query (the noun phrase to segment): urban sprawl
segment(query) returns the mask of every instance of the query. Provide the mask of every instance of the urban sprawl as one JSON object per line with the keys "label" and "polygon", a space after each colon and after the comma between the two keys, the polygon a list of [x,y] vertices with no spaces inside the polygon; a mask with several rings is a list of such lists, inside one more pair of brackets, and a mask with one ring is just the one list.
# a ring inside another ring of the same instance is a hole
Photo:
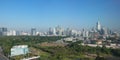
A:
{"label": "urban sprawl", "polygon": [[[73,42],[82,41],[82,45],[84,46],[88,45],[87,46],[95,47],[100,46],[98,47],[106,46],[107,48],[111,48],[115,49],[120,48],[120,39],[119,41],[120,36],[118,32],[113,31],[108,28],[103,27],[100,23],[99,21],[97,22],[95,27],[89,30],[85,29],[79,30],[71,29],[69,28],[65,29],[60,26],[58,26],[54,28],[48,28],[50,29],[46,32],[38,32],[36,28],[32,28],[30,33],[22,31],[8,30],[8,29],[3,27],[1,28],[0,29],[0,36],[64,36],[62,37],[66,36],[66,38],[63,38],[54,42],[51,43],[53,44],[59,44],[57,45],[61,44],[65,45],[70,44],[67,42]],[[11,57],[14,56],[22,54],[26,54],[29,53],[28,45],[15,45],[17,46],[13,46],[11,49],[11,53],[10,55]],[[37,57],[28,58],[30,59],[35,58],[39,58],[39,56],[35,56]],[[51,44],[49,43],[45,42],[47,43],[44,44]],[[23,60],[25,60],[24,58]]]}

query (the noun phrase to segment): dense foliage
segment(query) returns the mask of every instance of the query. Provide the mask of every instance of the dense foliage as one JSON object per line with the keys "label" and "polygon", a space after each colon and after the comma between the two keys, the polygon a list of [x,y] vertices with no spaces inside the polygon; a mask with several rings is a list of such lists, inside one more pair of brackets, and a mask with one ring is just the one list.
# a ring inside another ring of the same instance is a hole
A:
{"label": "dense foliage", "polygon": [[28,45],[29,47],[38,43],[47,42],[55,41],[60,39],[65,37],[55,36],[57,37],[53,36],[50,37],[46,36],[2,36],[4,37],[0,37],[0,45],[3,49],[4,52],[6,56],[10,55],[9,52],[10,54],[10,50],[12,46],[24,44],[22,45]]}
{"label": "dense foliage", "polygon": [[60,38],[64,38],[66,37],[55,36],[57,37],[53,36],[50,37],[46,36],[42,37],[38,36],[11,36],[7,37],[0,37],[0,45],[3,49],[4,53],[6,56],[10,55],[10,50],[12,46],[17,45],[26,44],[30,47],[32,47],[38,50],[38,51],[42,51],[45,53],[41,54],[43,53],[40,53],[41,58],[39,59],[44,60],[110,60],[108,59],[107,59],[103,56],[115,56],[120,57],[120,49],[105,48],[107,47],[103,46],[102,48],[98,46],[96,47],[90,47],[86,45],[86,46],[81,45],[81,42],[83,41],[79,41],[72,43],[71,43],[63,47],[64,46],[53,46],[47,47],[49,46],[45,47],[47,46],[43,47],[45,46],[39,46],[39,43],[46,42],[52,42],[58,40],[62,39]]}
{"label": "dense foliage", "polygon": [[[77,41],[79,42],[72,43],[64,47],[59,47],[61,46],[55,47],[42,47],[35,45],[37,46],[33,46],[36,48],[44,51],[49,53],[50,54],[52,55],[46,58],[52,60],[109,60],[109,58],[105,58],[104,56],[108,57],[112,55],[112,56],[116,56],[120,57],[119,53],[120,55],[120,49],[116,49],[106,48],[104,45],[102,48],[98,46],[96,47],[83,46],[81,45],[81,41]],[[88,55],[88,57],[85,56]],[[43,60],[42,57],[41,60]]]}

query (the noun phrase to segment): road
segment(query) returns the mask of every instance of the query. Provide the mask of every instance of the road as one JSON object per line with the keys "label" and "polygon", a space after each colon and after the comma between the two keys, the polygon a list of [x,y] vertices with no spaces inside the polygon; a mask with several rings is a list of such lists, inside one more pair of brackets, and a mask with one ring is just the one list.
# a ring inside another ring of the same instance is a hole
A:
{"label": "road", "polygon": [[10,60],[8,58],[4,56],[3,51],[3,50],[0,45],[0,60]]}
{"label": "road", "polygon": [[0,54],[0,60],[10,60],[4,56]]}

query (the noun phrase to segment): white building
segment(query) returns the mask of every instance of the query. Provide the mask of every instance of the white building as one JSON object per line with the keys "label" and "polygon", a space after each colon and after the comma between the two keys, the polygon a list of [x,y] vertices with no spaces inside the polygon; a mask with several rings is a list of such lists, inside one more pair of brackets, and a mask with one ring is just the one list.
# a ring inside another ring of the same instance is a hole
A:
{"label": "white building", "polygon": [[99,21],[98,20],[96,27],[99,32],[101,29],[101,25]]}
{"label": "white building", "polygon": [[89,35],[89,31],[85,31],[85,29],[83,29],[82,34],[83,37],[88,37]]}
{"label": "white building", "polygon": [[13,46],[11,49],[11,56],[14,56],[20,55],[24,54],[22,55],[29,53],[28,45],[19,45],[17,46]]}
{"label": "white building", "polygon": [[53,35],[56,35],[56,31],[54,27],[53,30]]}
{"label": "white building", "polygon": [[22,35],[26,36],[30,35],[30,33],[22,31],[21,30],[20,35]]}
{"label": "white building", "polygon": [[7,36],[16,36],[16,31],[15,30],[11,30],[7,32]]}
{"label": "white building", "polygon": [[68,37],[70,38],[64,38],[64,41],[73,41],[74,38],[72,37]]}

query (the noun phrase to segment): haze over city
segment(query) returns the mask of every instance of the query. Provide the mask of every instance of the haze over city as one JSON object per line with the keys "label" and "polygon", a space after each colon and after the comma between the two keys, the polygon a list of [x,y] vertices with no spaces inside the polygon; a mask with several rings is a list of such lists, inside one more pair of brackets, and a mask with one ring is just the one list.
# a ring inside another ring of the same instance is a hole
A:
{"label": "haze over city", "polygon": [[120,60],[120,0],[0,0],[0,60]]}
{"label": "haze over city", "polygon": [[50,27],[54,27],[58,25],[59,25],[66,28],[69,27],[78,29],[87,28],[91,28],[95,26],[97,21],[100,21],[102,25],[111,29],[120,29],[120,23],[119,25],[120,19],[120,1],[118,0],[84,0],[28,0],[0,0],[0,27],[6,27],[8,28],[20,30],[25,29],[29,29],[33,27],[34,27],[38,29],[44,30],[49,28]]}

